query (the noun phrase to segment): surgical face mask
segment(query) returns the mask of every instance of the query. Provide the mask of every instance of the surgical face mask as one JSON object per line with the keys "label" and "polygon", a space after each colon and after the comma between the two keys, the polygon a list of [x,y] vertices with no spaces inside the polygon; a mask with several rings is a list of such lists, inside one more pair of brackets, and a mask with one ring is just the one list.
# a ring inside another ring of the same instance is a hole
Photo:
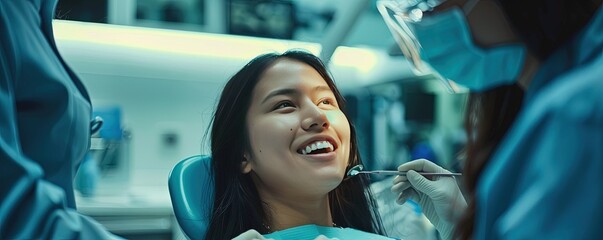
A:
{"label": "surgical face mask", "polygon": [[421,45],[422,49],[421,55],[442,75],[473,91],[482,91],[503,85],[511,84],[516,81],[522,69],[525,56],[525,48],[520,44],[512,44],[484,49],[475,45],[464,15],[461,9],[457,8],[452,9],[426,17],[421,21],[411,24],[413,31]]}
{"label": "surgical face mask", "polygon": [[[378,1],[378,8],[398,44],[407,58],[420,73],[424,73],[426,68],[423,59],[427,60],[434,69],[443,76],[444,83],[449,90],[453,89],[444,78],[450,79],[474,91],[480,91],[515,82],[522,68],[525,55],[525,49],[521,44],[500,46],[487,49],[480,48],[473,43],[471,34],[463,12],[460,8],[452,8],[443,12],[424,17],[423,12],[431,11],[444,0],[409,0],[407,1]],[[464,7],[465,12],[470,12],[478,0],[469,0]]]}

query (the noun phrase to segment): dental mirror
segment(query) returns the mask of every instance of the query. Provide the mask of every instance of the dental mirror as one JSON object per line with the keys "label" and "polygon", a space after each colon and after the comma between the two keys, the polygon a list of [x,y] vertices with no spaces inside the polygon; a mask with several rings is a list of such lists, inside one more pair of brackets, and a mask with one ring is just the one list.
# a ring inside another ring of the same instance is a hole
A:
{"label": "dental mirror", "polygon": [[[359,174],[371,174],[392,175],[400,175],[404,176],[408,173],[406,171],[384,170],[363,171],[363,166],[361,165],[356,165],[349,170],[346,175],[347,177],[351,177],[355,176]],[[421,172],[417,172],[421,175],[426,176],[462,176],[462,174],[460,173],[437,173]]]}
{"label": "dental mirror", "polygon": [[346,176],[355,176],[360,173],[361,170],[362,172],[363,166],[361,165],[357,165],[353,167],[347,172]]}

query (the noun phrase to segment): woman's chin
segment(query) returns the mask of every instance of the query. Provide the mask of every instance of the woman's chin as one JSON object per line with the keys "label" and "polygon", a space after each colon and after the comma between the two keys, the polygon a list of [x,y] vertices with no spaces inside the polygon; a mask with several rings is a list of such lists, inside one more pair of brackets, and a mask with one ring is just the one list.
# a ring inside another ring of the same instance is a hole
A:
{"label": "woman's chin", "polygon": [[331,172],[329,173],[323,173],[318,175],[314,178],[317,182],[317,184],[326,190],[330,191],[336,188],[343,180],[343,175],[345,174],[338,172]]}

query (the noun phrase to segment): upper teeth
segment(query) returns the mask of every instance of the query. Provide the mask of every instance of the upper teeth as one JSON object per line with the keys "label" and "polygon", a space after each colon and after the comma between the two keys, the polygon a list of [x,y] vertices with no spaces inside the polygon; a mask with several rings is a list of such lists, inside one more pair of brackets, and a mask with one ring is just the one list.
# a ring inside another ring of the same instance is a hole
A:
{"label": "upper teeth", "polygon": [[322,149],[329,148],[329,151],[333,151],[334,147],[333,146],[330,142],[326,141],[319,141],[315,142],[306,146],[304,150],[303,148],[301,151],[303,155],[305,155],[309,153],[318,149]]}

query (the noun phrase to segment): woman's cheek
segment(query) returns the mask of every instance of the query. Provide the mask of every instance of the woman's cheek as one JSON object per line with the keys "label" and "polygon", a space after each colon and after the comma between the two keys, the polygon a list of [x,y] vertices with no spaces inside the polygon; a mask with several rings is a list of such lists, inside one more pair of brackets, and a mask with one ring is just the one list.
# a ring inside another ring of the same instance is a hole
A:
{"label": "woman's cheek", "polygon": [[348,125],[348,122],[346,117],[341,110],[327,110],[329,111],[325,111],[325,116],[326,114],[327,119],[332,126],[343,124]]}

